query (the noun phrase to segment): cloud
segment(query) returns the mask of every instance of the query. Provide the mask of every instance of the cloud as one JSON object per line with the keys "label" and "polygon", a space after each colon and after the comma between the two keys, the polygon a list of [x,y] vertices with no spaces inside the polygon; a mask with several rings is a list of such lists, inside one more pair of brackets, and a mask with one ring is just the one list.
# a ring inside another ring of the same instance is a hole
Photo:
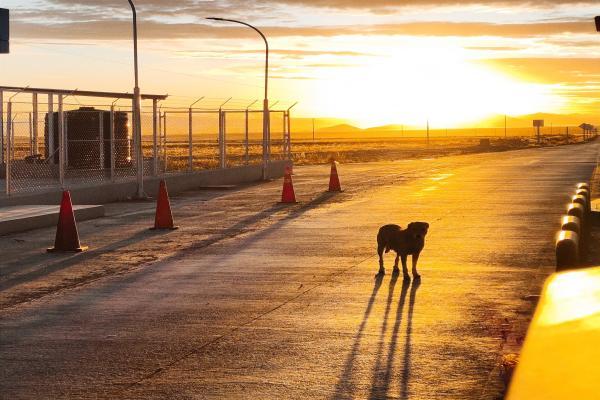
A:
{"label": "cloud", "polygon": [[[261,29],[270,37],[291,37],[322,36],[327,37],[353,35],[369,36],[374,35],[447,36],[457,36],[466,37],[477,36],[524,37],[545,36],[570,33],[592,33],[595,29],[592,22],[560,22],[517,24],[465,23],[441,22],[419,22],[416,23],[369,25],[365,26],[309,27],[266,27]],[[14,39],[23,38],[68,39],[87,40],[91,39],[104,40],[131,40],[131,24],[126,21],[105,20],[101,21],[54,23],[41,24],[22,22],[13,24],[13,35]],[[253,33],[246,28],[231,26],[218,26],[189,23],[162,23],[154,21],[145,21],[140,23],[140,39],[234,38],[239,39],[251,37]]]}
{"label": "cloud", "polygon": [[[231,0],[215,2],[211,1],[181,0],[141,0],[137,2],[140,8],[149,8],[170,10],[211,9],[246,9],[260,7],[267,9],[273,5],[279,4],[293,6],[361,9],[410,7],[419,6],[450,6],[473,5],[522,6],[541,7],[550,7],[568,4],[597,4],[591,0],[485,0],[371,0],[367,1],[362,0]],[[50,0],[53,5],[63,5],[71,7],[78,5],[123,8],[123,1],[117,0]]]}

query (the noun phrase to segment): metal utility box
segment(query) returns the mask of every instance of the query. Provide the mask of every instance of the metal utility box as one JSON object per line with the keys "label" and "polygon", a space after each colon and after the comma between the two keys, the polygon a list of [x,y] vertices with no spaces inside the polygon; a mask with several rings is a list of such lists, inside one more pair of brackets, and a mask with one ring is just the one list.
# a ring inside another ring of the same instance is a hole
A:
{"label": "metal utility box", "polygon": [[[114,149],[115,168],[122,168],[131,166],[131,146],[128,125],[128,116],[126,112],[113,112],[113,134],[114,142],[111,146],[111,111],[99,110],[92,107],[82,107],[77,110],[64,112],[63,129],[65,133],[65,142],[66,146],[65,157],[67,166],[76,169],[111,169],[111,151]],[[49,138],[49,113],[45,117],[45,159],[52,159],[56,165],[59,161],[59,113],[54,111],[52,120],[53,124],[53,137]]]}
{"label": "metal utility box", "polygon": [[9,10],[7,9],[0,8],[0,54],[5,54],[9,53],[9,41],[10,37],[9,18]]}

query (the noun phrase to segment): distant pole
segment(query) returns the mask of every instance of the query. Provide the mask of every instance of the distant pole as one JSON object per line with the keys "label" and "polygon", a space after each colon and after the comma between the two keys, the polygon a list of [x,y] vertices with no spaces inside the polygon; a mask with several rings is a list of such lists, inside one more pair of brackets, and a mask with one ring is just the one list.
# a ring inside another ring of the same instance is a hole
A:
{"label": "distant pole", "polygon": [[567,125],[566,130],[566,141],[568,145],[569,143],[569,128]]}
{"label": "distant pole", "polygon": [[430,133],[429,120],[427,120],[427,145],[429,145],[430,141]]}
{"label": "distant pole", "polygon": [[268,171],[267,173],[270,151],[270,115],[268,97],[268,80],[269,58],[269,44],[264,34],[257,28],[247,23],[241,21],[223,18],[209,17],[208,20],[231,22],[246,26],[257,32],[262,38],[265,44],[265,63],[264,86],[263,117],[263,179],[266,180],[268,176]]}
{"label": "distant pole", "polygon": [[145,196],[143,188],[143,156],[141,138],[141,94],[139,86],[138,52],[137,14],[135,6],[132,0],[128,0],[132,10],[133,16],[133,30],[134,52],[134,78],[135,82],[134,87],[134,96],[132,109],[134,126],[134,139],[136,144],[135,149],[136,154],[137,178],[137,198],[144,198]]}
{"label": "distant pole", "polygon": [[505,139],[507,136],[507,116],[505,113],[504,120],[504,127]]}
{"label": "distant pole", "polygon": [[315,140],[315,120],[313,117],[312,122],[312,139],[314,143]]}

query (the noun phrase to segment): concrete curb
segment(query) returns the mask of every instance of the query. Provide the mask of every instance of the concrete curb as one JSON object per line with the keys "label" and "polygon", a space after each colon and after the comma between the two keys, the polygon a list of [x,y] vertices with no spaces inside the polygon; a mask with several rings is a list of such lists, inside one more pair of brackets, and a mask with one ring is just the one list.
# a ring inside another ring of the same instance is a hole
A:
{"label": "concrete curb", "polygon": [[[57,225],[60,206],[56,205],[51,207],[33,206],[23,212],[23,207],[11,207],[4,209],[0,217],[0,235],[4,235],[12,233],[22,232],[35,229],[53,226]],[[74,206],[74,213],[77,221],[83,221],[103,217],[105,214],[105,208],[101,205],[85,205],[83,206]],[[10,213],[14,209],[15,213]],[[4,218],[2,214],[6,215]]]}

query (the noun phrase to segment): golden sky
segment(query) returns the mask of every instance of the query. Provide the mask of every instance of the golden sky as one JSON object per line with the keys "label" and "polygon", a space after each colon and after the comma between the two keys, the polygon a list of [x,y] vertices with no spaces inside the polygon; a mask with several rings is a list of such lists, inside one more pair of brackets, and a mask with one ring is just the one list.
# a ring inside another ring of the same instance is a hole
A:
{"label": "golden sky", "polygon": [[[239,0],[139,0],[141,85],[144,92],[169,93],[168,104],[186,106],[200,96],[206,96],[205,105],[233,95],[237,106],[262,98],[263,44],[259,37],[247,28],[204,20],[209,15],[245,20],[263,29],[271,44],[270,99],[284,106],[299,100],[295,116],[337,117],[364,127],[387,124],[421,125],[428,119],[436,126],[454,127],[470,124],[496,114],[523,115],[537,112],[595,114],[600,106],[600,33],[596,33],[592,18],[600,13],[600,1],[507,0],[491,1],[416,0],[412,1],[292,0],[255,1]],[[132,83],[130,12],[127,0],[2,0],[0,6],[11,9],[11,54],[0,56],[0,84],[7,85],[130,91]]]}

